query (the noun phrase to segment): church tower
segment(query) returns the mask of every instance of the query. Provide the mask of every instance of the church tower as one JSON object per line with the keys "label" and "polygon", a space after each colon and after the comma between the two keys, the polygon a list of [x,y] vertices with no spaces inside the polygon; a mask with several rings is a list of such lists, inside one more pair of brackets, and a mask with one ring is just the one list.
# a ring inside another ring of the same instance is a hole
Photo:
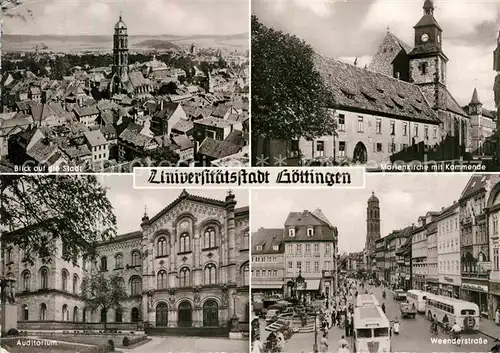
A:
{"label": "church tower", "polygon": [[442,29],[434,17],[434,4],[433,0],[425,0],[423,7],[423,15],[419,22],[414,26],[414,49],[409,53],[410,67],[410,80],[421,87],[428,97],[434,97],[430,104],[435,108],[439,108],[443,105],[445,97],[443,88],[446,88],[446,67],[448,60],[442,49]]}
{"label": "church tower", "polygon": [[119,21],[115,25],[114,29],[113,44],[113,64],[112,89],[112,94],[125,92],[125,82],[128,81],[128,39],[127,28],[120,14]]}
{"label": "church tower", "polygon": [[367,203],[367,230],[365,250],[367,251],[369,257],[371,255],[375,252],[375,241],[380,239],[380,214],[379,199],[374,195],[373,191],[372,194]]}

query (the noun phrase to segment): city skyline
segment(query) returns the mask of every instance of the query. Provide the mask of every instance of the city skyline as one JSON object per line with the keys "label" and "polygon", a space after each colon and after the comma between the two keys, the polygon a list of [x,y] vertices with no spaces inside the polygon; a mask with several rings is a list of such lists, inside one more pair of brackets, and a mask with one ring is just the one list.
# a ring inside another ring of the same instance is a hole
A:
{"label": "city skyline", "polygon": [[117,1],[76,0],[72,1],[60,0],[52,0],[41,2],[33,0],[29,0],[9,11],[10,16],[3,18],[3,34],[43,35],[109,35],[121,14],[130,29],[131,34],[140,35],[231,35],[248,33],[248,20],[249,6],[247,1],[239,0],[228,2],[218,2],[210,0],[196,0],[187,2],[174,0]]}
{"label": "city skyline", "polygon": [[[349,253],[362,251],[365,245],[366,237],[366,214],[367,202],[373,190],[380,202],[381,237],[385,237],[394,230],[398,230],[417,223],[419,217],[430,211],[438,211],[458,200],[471,175],[467,173],[455,174],[431,174],[427,175],[417,174],[406,175],[402,179],[401,175],[370,175],[366,180],[366,187],[362,189],[300,190],[253,190],[251,201],[251,232],[256,232],[260,227],[267,228],[283,228],[285,220],[290,212],[313,211],[319,207],[330,222],[338,228],[339,253],[347,252]],[[260,205],[273,205],[272,209]]]}
{"label": "city skyline", "polygon": [[[108,198],[113,206],[113,211],[117,219],[117,235],[119,235],[141,230],[140,227],[141,219],[147,205],[147,213],[150,219],[179,197],[183,189],[133,189],[133,175],[100,175],[98,178],[103,186],[109,189],[107,194]],[[193,189],[186,189],[187,193],[195,195],[224,201],[227,194],[227,190]],[[248,192],[244,189],[237,189],[232,191],[236,198],[237,203],[236,208],[248,206]]]}
{"label": "city skyline", "polygon": [[[409,0],[397,2],[380,0],[362,1],[353,0],[337,1],[322,1],[306,2],[295,0],[270,1],[262,0],[252,0],[252,14],[256,15],[262,23],[273,28],[295,35],[304,40],[321,54],[352,64],[358,57],[358,66],[363,67],[371,61],[388,28],[393,34],[413,47],[414,43],[414,26],[422,16],[423,0]],[[462,107],[469,103],[475,86],[486,109],[493,109],[493,83],[495,75],[493,68],[493,53],[500,28],[498,24],[500,17],[500,3],[482,1],[473,3],[436,0],[435,18],[443,29],[443,50],[450,60],[448,64],[448,87]]]}

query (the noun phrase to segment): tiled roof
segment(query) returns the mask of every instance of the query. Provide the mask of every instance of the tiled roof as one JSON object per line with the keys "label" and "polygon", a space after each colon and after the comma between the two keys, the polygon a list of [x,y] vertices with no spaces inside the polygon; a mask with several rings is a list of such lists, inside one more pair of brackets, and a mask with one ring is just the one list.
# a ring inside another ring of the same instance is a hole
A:
{"label": "tiled roof", "polygon": [[218,105],[212,113],[212,116],[220,118],[224,118],[225,116],[228,112],[230,108],[229,106],[222,104],[220,105]]}
{"label": "tiled roof", "polygon": [[214,117],[208,117],[208,118],[197,120],[193,123],[197,124],[214,127],[222,128],[226,128],[231,127],[231,123],[223,119]]}
{"label": "tiled roof", "polygon": [[183,119],[180,119],[173,127],[172,129],[186,133],[190,130],[193,129],[194,124],[192,121]]}
{"label": "tiled roof", "polygon": [[96,104],[91,106],[77,107],[74,108],[75,113],[79,116],[88,116],[95,115],[99,114],[99,110]]}
{"label": "tiled roof", "polygon": [[312,214],[316,217],[318,218],[327,224],[331,227],[334,227],[327,218],[324,214],[321,209],[317,208]]}
{"label": "tiled roof", "polygon": [[27,151],[25,153],[36,161],[40,163],[44,163],[54,154],[60,150],[57,146],[53,145],[44,144],[42,140],[40,140]]}
{"label": "tiled roof", "polygon": [[462,108],[458,103],[456,100],[448,90],[447,88],[443,88],[445,89],[445,101],[446,107],[440,107],[438,108],[443,108],[454,113],[464,116],[468,117],[468,115]]}
{"label": "tiled roof", "polygon": [[30,105],[31,114],[34,121],[40,123],[50,117],[56,116],[61,117],[68,114],[62,107],[60,103],[50,102],[51,103],[39,104],[34,104]]}
{"label": "tiled roof", "polygon": [[[289,237],[288,231],[285,232],[284,239],[286,241],[334,241],[336,237],[335,230],[331,228],[329,224],[319,218],[309,211],[306,210],[302,212],[290,212],[285,223],[285,228],[293,227],[295,230],[295,237]],[[308,236],[307,231],[308,226],[313,227],[314,231],[313,236]]]}
{"label": "tiled roof", "polygon": [[395,35],[388,31],[384,39],[380,45],[376,53],[367,68],[372,71],[380,73],[389,76],[393,77],[393,66],[392,64],[394,60],[402,50],[407,54],[411,51],[411,47],[396,37]]}
{"label": "tiled roof", "polygon": [[70,158],[80,158],[84,157],[92,155],[91,154],[91,152],[86,144],[73,147],[69,147],[63,150]]}
{"label": "tiled roof", "polygon": [[135,232],[131,232],[124,234],[118,235],[109,240],[105,242],[100,243],[99,246],[106,245],[112,243],[121,242],[133,239],[142,238],[143,234],[142,231],[133,231]]}
{"label": "tiled roof", "polygon": [[176,136],[172,137],[173,143],[174,141],[175,145],[179,146],[181,150],[192,148],[194,144],[193,143],[187,136],[183,135],[178,135],[180,136]]}
{"label": "tiled roof", "polygon": [[247,214],[249,213],[249,206],[245,206],[243,207],[235,208],[234,212],[236,216]]}
{"label": "tiled roof", "polygon": [[137,126],[133,124],[129,124],[127,128],[120,134],[119,138],[126,142],[130,143],[136,146],[143,147],[147,144],[151,142],[152,138],[141,134],[140,133],[143,127],[141,126]]}
{"label": "tiled roof", "polygon": [[439,120],[425,98],[418,86],[381,74],[360,68],[318,55],[314,55],[315,67],[321,75],[331,94],[336,108],[351,110],[392,117],[425,122],[433,124],[440,124]]}
{"label": "tiled roof", "polygon": [[[252,233],[251,241],[252,245],[252,254],[284,254],[284,246],[283,239],[284,229],[271,229],[261,228],[256,232]],[[257,250],[257,246],[262,246],[262,250]],[[279,250],[274,250],[273,247],[277,245]]]}
{"label": "tiled roof", "polygon": [[235,145],[242,146],[246,145],[245,144],[245,139],[243,135],[243,132],[238,130],[233,130],[226,138],[224,141],[229,142]]}
{"label": "tiled roof", "polygon": [[107,141],[103,134],[102,134],[100,130],[95,130],[91,131],[88,131],[84,133],[85,136],[90,145],[93,147],[102,145],[107,144]]}
{"label": "tiled roof", "polygon": [[470,177],[470,178],[460,197],[462,199],[466,198],[474,194],[482,189],[486,184],[494,175],[492,174],[475,174]]}
{"label": "tiled roof", "polygon": [[217,140],[210,138],[206,138],[200,146],[198,150],[198,154],[202,155],[216,159],[222,158],[237,153],[241,150],[241,146],[229,142]]}
{"label": "tiled roof", "polygon": [[163,110],[159,111],[155,114],[154,113],[154,118],[157,118],[163,120],[169,120],[178,108],[180,104],[178,103],[164,103],[163,106]]}

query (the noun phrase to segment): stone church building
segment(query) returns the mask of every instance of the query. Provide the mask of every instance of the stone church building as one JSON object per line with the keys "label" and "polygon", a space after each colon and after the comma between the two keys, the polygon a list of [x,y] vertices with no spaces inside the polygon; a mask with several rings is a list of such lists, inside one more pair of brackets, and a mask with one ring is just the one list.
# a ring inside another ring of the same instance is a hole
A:
{"label": "stone church building", "polygon": [[[249,301],[249,207],[236,208],[237,202],[234,195],[229,193],[225,200],[217,200],[193,195],[184,190],[180,196],[151,218],[146,213],[139,224],[141,230],[118,236],[100,246],[98,250],[100,258],[93,264],[78,259],[75,263],[65,262],[59,255],[49,262],[38,258],[33,266],[20,260],[24,257],[19,250],[8,248],[4,256],[6,272],[17,280],[18,330],[69,330],[102,329],[105,321],[109,329],[134,330],[146,328],[157,334],[227,335],[229,331],[244,331],[248,329]],[[120,310],[98,311],[86,310],[79,294],[82,279],[97,270],[108,274],[118,274],[122,277],[129,296]],[[64,250],[58,245],[59,254]]]}

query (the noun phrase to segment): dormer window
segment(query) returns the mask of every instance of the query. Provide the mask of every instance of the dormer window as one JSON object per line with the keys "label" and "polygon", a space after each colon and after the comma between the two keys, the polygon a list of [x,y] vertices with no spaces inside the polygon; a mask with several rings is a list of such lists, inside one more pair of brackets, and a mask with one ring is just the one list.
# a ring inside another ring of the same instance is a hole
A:
{"label": "dormer window", "polygon": [[289,231],[289,237],[295,237],[295,230],[294,228],[290,228]]}
{"label": "dormer window", "polygon": [[307,230],[307,234],[310,238],[311,237],[314,235],[314,228],[310,227],[308,227]]}
{"label": "dormer window", "polygon": [[256,248],[257,251],[262,251],[263,247],[262,245],[257,245]]}
{"label": "dormer window", "polygon": [[273,251],[279,251],[279,245],[273,245]]}

